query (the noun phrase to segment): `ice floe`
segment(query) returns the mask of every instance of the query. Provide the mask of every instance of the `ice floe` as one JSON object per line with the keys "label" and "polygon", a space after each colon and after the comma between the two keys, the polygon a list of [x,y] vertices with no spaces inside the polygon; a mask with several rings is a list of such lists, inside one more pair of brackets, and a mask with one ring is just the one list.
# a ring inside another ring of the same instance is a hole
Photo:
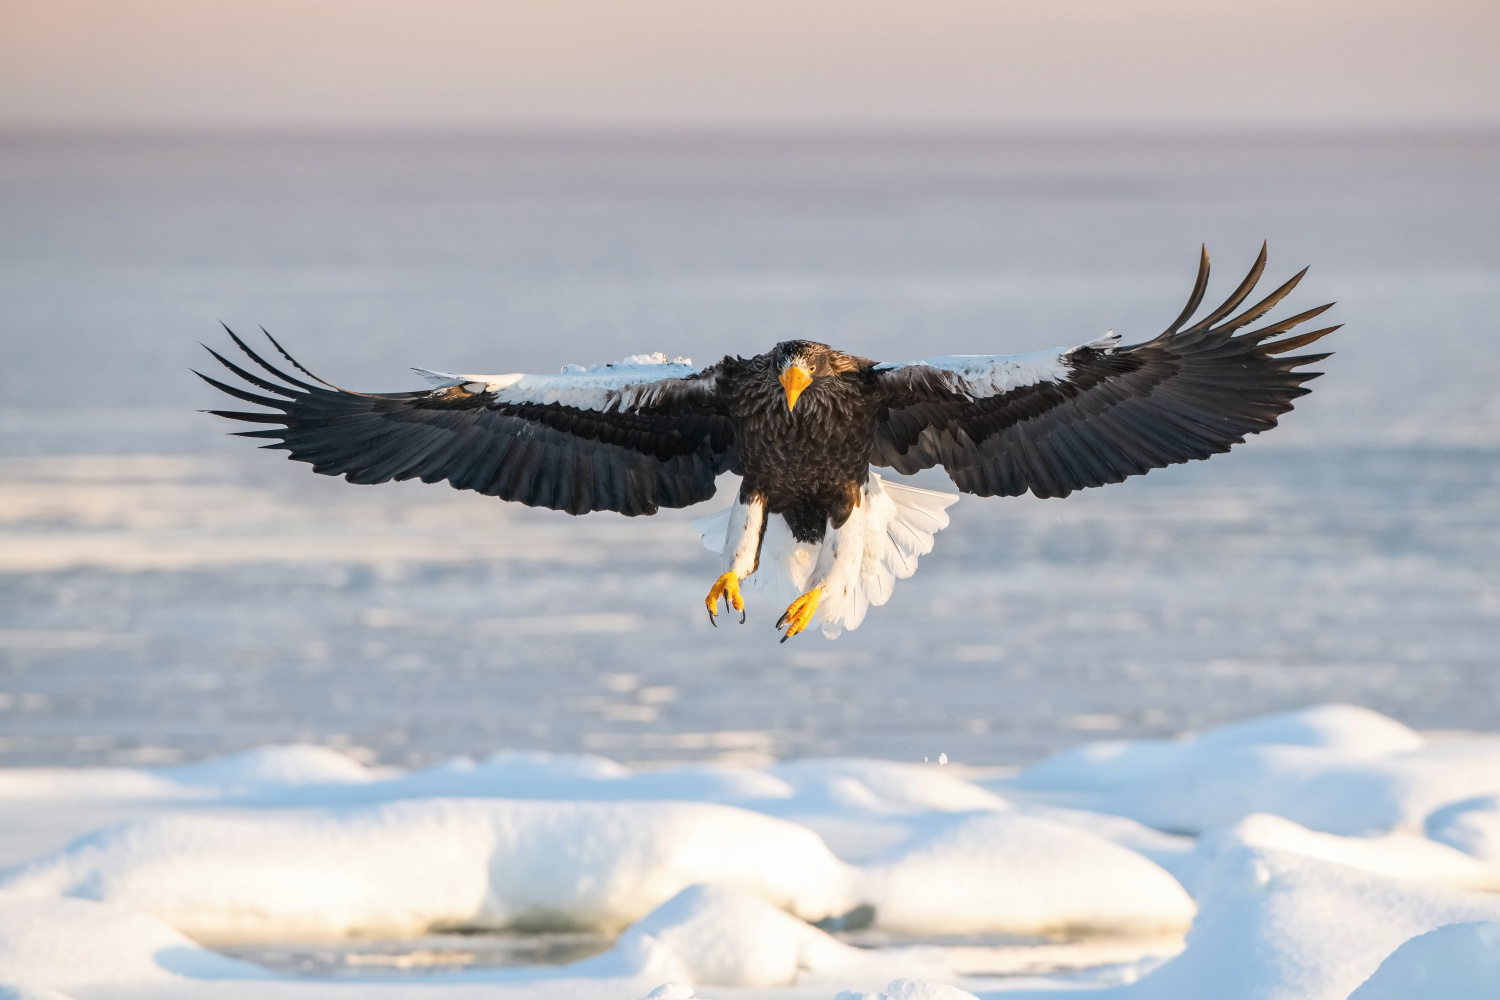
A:
{"label": "ice floe", "polygon": [[683,802],[550,802],[436,798],[312,814],[253,816],[169,816],[117,826],[80,839],[57,853],[0,874],[0,891],[35,897],[71,896],[109,902],[150,912],[199,940],[230,941],[414,935],[439,927],[507,929],[621,929],[689,885],[709,881],[748,889],[798,917],[815,921],[854,907],[849,871],[812,831],[791,822],[721,805]]}
{"label": "ice floe", "polygon": [[[1331,704],[1244,722],[1176,740],[1106,742],[1075,748],[1007,779],[937,765],[850,759],[788,761],[761,768],[696,765],[637,772],[600,756],[506,752],[405,773],[369,767],[326,747],[268,747],[202,763],[154,768],[0,770],[0,832],[15,816],[33,838],[48,809],[127,817],[0,872],[0,998],[127,995],[140,1000],[178,1000],[212,979],[215,997],[296,1000],[311,995],[514,1000],[621,997],[954,1000],[1085,991],[1103,1000],[1376,1000],[1396,996],[1495,997],[1500,951],[1500,741],[1483,735],[1432,740],[1366,709]],[[565,966],[435,972],[382,983],[290,980],[209,950],[201,943],[329,940],[353,935],[407,937],[444,930],[528,932],[569,927],[620,934],[609,951]]]}

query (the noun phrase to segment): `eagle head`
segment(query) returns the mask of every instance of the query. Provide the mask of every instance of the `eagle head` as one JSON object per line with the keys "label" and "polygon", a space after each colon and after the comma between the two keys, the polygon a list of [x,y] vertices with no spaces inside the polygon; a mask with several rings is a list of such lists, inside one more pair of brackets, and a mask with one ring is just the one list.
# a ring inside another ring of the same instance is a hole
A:
{"label": "eagle head", "polygon": [[802,340],[779,342],[771,352],[772,367],[785,390],[788,411],[793,410],[802,392],[817,380],[836,376],[843,372],[857,369],[861,360],[834,350],[825,344]]}

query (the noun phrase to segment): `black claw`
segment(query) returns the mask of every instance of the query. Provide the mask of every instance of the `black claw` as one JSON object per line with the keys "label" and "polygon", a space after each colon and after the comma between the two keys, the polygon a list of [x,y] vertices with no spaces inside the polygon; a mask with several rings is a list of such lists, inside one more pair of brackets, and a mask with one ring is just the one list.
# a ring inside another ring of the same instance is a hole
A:
{"label": "black claw", "polygon": [[739,623],[742,625],[746,623],[746,616],[747,612],[743,609],[742,610],[741,618]]}
{"label": "black claw", "polygon": [[789,633],[788,635],[783,635],[779,642],[780,643],[784,643],[791,637]]}
{"label": "black claw", "polygon": [[713,609],[709,607],[708,612],[710,619],[711,625],[716,628],[717,626],[715,615]]}

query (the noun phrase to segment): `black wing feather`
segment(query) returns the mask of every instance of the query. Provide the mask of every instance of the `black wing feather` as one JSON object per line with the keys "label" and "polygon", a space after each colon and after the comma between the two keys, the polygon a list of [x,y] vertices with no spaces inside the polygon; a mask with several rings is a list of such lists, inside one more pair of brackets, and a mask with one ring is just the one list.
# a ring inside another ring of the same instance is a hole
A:
{"label": "black wing feather", "polygon": [[1193,325],[1183,328],[1202,302],[1210,272],[1206,249],[1186,309],[1162,334],[1150,341],[1118,349],[1083,347],[1065,356],[1069,376],[1060,381],[1043,381],[984,398],[972,398],[942,379],[915,377],[909,367],[880,374],[887,402],[878,419],[873,462],[909,474],[941,464],[962,491],[983,495],[1065,496],[1076,489],[1118,482],[1131,475],[1224,452],[1250,434],[1272,428],[1318,374],[1294,370],[1329,357],[1328,353],[1281,358],[1277,355],[1309,345],[1339,328],[1335,326],[1280,340],[1271,340],[1332,307],[1327,304],[1250,332],[1236,333],[1265,316],[1298,285],[1306,269],[1236,317],[1228,318],[1251,294],[1266,265],[1264,245],[1251,271],[1224,303]]}
{"label": "black wing feather", "polygon": [[708,393],[666,393],[648,408],[596,411],[554,404],[505,403],[489,393],[470,393],[457,389],[391,394],[359,393],[337,388],[306,369],[267,333],[268,340],[294,369],[319,384],[308,383],[274,366],[226,327],[231,339],[252,362],[280,382],[251,373],[209,348],[210,354],[234,374],[274,397],[260,395],[198,373],[205,381],[229,395],[277,412],[207,411],[234,420],[278,426],[237,433],[272,441],[262,447],[288,451],[291,459],[311,463],[314,471],[363,484],[418,478],[428,483],[446,480],[457,488],[577,514],[606,509],[630,515],[652,514],[661,507],[684,507],[713,496],[716,476],[737,466],[732,425]]}

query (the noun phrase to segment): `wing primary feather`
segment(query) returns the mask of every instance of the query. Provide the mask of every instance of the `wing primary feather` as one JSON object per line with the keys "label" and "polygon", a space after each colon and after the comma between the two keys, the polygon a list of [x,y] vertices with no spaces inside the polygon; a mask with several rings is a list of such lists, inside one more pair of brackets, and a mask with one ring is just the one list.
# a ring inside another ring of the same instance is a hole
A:
{"label": "wing primary feather", "polygon": [[[286,418],[284,414],[272,414],[237,411],[215,410],[205,410],[200,412],[241,421],[257,423],[269,423],[284,424]],[[237,436],[277,436],[286,432],[284,427],[276,431],[234,432]]]}
{"label": "wing primary feather", "polygon": [[[1278,355],[1308,345],[1341,328],[1340,324],[1271,343],[1264,345],[1261,349],[1265,354]],[[1310,355],[1308,360],[1302,363],[1312,363],[1314,359]]]}
{"label": "wing primary feather", "polygon": [[1270,342],[1331,307],[1326,305],[1250,332],[1240,333],[1282,303],[1308,273],[1306,267],[1254,304],[1241,309],[1265,272],[1268,250],[1263,243],[1251,269],[1221,306],[1183,330],[1204,299],[1209,265],[1206,249],[1201,250],[1199,276],[1183,314],[1157,339],[1110,352],[1077,351],[1070,354],[1066,379],[1020,386],[981,399],[962,393],[950,382],[915,373],[893,376],[887,406],[880,412],[873,458],[904,473],[942,464],[960,490],[985,495],[1067,496],[1069,492],[1226,451],[1250,435],[1274,427],[1317,373],[1294,371],[1328,356],[1321,354],[1275,357],[1311,344],[1339,328],[1331,327]]}
{"label": "wing primary feather", "polygon": [[1162,337],[1168,337],[1176,333],[1198,308],[1201,303],[1207,287],[1210,270],[1210,259],[1205,245],[1201,245],[1200,261],[1199,268],[1195,284],[1185,308],[1173,323],[1163,332]]}
{"label": "wing primary feather", "polygon": [[236,344],[250,359],[267,371],[288,383],[310,391],[316,391],[316,387],[293,377],[281,371],[270,364],[252,349],[225,324],[221,320],[221,325]]}
{"label": "wing primary feather", "polygon": [[[229,395],[253,403],[279,409],[285,410],[291,405],[288,401],[269,398],[223,383],[200,372],[193,370],[193,372],[206,382]],[[285,419],[284,413],[277,419]]]}
{"label": "wing primary feather", "polygon": [[1253,290],[1264,270],[1267,259],[1267,244],[1263,241],[1263,245],[1252,268],[1245,278],[1225,302],[1185,332],[1190,333],[1208,331],[1214,324],[1234,310]]}
{"label": "wing primary feather", "polygon": [[1289,331],[1298,325],[1321,314],[1331,308],[1336,303],[1327,303],[1255,331],[1247,333],[1237,338],[1237,342],[1252,346],[1260,343],[1270,338]]}
{"label": "wing primary feather", "polygon": [[298,394],[293,390],[253,374],[231,362],[208,345],[200,343],[212,356],[233,373],[253,385],[289,398],[296,398]]}
{"label": "wing primary feather", "polygon": [[1303,269],[1261,301],[1222,325],[1220,329],[1231,331],[1236,330],[1256,321],[1268,313],[1298,285],[1310,268],[1304,267]]}
{"label": "wing primary feather", "polygon": [[[340,392],[350,392],[350,390],[345,390],[319,377],[306,368],[286,351],[272,335],[262,326],[261,331],[283,357],[299,371],[323,385]],[[365,395],[358,393],[353,393],[357,395]]]}

